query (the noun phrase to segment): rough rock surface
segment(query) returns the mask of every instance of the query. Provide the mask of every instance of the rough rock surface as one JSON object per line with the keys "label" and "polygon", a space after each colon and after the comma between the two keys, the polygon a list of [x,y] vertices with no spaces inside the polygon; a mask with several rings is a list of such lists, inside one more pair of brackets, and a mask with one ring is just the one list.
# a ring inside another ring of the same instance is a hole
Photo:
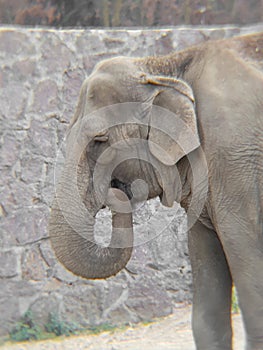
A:
{"label": "rough rock surface", "polygon": [[[182,208],[164,209],[157,200],[152,201],[138,210],[135,219],[135,225],[139,230],[141,222],[147,222],[151,235],[150,241],[145,234],[144,244],[137,245],[128,267],[132,274],[125,271],[105,281],[86,281],[67,272],[56,260],[50,247],[47,229],[47,223],[54,190],[54,171],[57,161],[57,154],[69,121],[75,108],[81,83],[99,60],[117,55],[138,56],[164,54],[207,40],[221,38],[263,30],[263,25],[254,27],[200,28],[195,29],[189,28],[114,30],[89,29],[67,30],[38,29],[6,27],[0,29],[0,142],[1,146],[0,163],[0,277],[1,281],[0,296],[0,334],[6,334],[28,309],[32,310],[40,324],[45,323],[51,311],[59,314],[62,318],[77,322],[84,326],[109,321],[115,324],[140,321],[171,314],[176,303],[191,299],[191,273],[187,250],[185,218]],[[97,231],[98,237],[108,225],[108,215],[103,213]]]}

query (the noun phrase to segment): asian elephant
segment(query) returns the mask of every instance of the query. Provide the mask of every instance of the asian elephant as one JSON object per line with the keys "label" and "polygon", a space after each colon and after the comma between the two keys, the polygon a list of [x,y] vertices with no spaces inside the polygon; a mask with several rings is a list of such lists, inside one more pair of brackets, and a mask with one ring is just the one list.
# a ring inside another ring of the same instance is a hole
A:
{"label": "asian elephant", "polygon": [[[232,283],[236,286],[246,332],[247,350],[263,350],[263,33],[207,42],[166,56],[138,58],[118,57],[100,62],[83,84],[75,114],[70,124],[66,141],[66,160],[56,191],[49,224],[51,242],[58,259],[73,273],[90,279],[105,278],[114,275],[124,268],[131,257],[133,241],[132,216],[132,207],[136,197],[133,184],[139,179],[146,185],[146,200],[158,196],[164,205],[172,206],[174,201],[180,202],[190,219],[188,242],[193,276],[193,302],[192,323],[195,342],[198,350],[232,350],[231,307]],[[112,209],[112,242],[107,247],[98,245],[93,236],[96,213],[106,205]]]}

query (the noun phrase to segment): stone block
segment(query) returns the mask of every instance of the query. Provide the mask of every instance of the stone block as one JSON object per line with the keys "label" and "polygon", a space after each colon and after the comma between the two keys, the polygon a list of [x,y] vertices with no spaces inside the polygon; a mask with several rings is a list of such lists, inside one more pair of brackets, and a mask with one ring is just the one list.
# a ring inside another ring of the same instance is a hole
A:
{"label": "stone block", "polygon": [[48,113],[53,113],[57,111],[58,111],[58,106],[59,102],[58,97],[58,88],[56,82],[50,79],[45,79],[47,80],[40,81],[35,88],[34,93],[33,103],[32,107],[31,107],[34,112],[43,114]]}
{"label": "stone block", "polygon": [[71,64],[74,60],[74,53],[67,47],[67,43],[62,41],[57,34],[51,32],[46,34],[45,38],[42,38],[40,46],[41,59],[42,63],[42,68],[47,76],[56,72],[63,74],[63,71],[70,67]]}
{"label": "stone block", "polygon": [[[104,292],[105,292],[104,297],[104,301],[102,305],[103,311],[103,317],[104,317],[110,313],[114,309],[123,304],[123,301],[127,299],[128,293],[127,290],[128,284],[119,283],[116,281],[109,281],[105,287]],[[125,290],[127,295],[127,296],[124,296]]]}
{"label": "stone block", "polygon": [[1,143],[2,144],[1,155],[0,161],[2,166],[13,166],[18,158],[19,154],[19,143],[18,143],[14,134],[8,133],[2,138]]}
{"label": "stone block", "polygon": [[83,285],[77,285],[69,286],[63,289],[63,301],[61,305],[61,316],[65,319],[73,321],[78,323],[83,326],[95,325],[100,323],[102,314],[101,301],[103,297],[103,292],[95,286]]}
{"label": "stone block", "polygon": [[21,250],[19,249],[11,249],[9,250],[0,250],[0,278],[12,278],[21,275],[20,264],[21,254]]}
{"label": "stone block", "polygon": [[29,39],[28,35],[17,30],[12,28],[9,29],[5,28],[6,29],[1,29],[0,34],[0,46],[1,58],[6,58],[7,60],[16,58],[21,55],[26,56],[30,56],[34,54],[35,52],[35,48],[31,41]]}
{"label": "stone block", "polygon": [[[118,306],[113,308],[107,313],[107,317],[104,322],[106,322],[115,325],[120,325],[138,322],[138,320],[135,314],[129,310],[126,306],[121,304],[121,305]],[[104,320],[103,317],[102,320]]]}
{"label": "stone block", "polygon": [[29,248],[31,249],[26,249],[23,255],[22,260],[22,278],[25,280],[41,281],[45,279],[47,276],[47,266],[44,261],[42,257],[38,246],[33,246]]}
{"label": "stone block", "polygon": [[54,170],[55,165],[48,162],[44,162],[44,164],[42,164],[42,180],[40,184],[40,191],[41,193],[40,198],[41,202],[45,203],[46,205],[51,206],[54,197],[55,189],[55,185],[57,177],[57,175]]}
{"label": "stone block", "polygon": [[68,69],[64,71],[63,78],[63,86],[62,90],[63,94],[63,101],[65,109],[68,114],[72,114],[71,115],[72,118],[78,101],[78,97],[81,86],[84,81],[86,77],[85,71],[82,70],[78,68],[71,69]]}
{"label": "stone block", "polygon": [[32,303],[31,304],[29,308],[33,315],[35,321],[40,327],[44,328],[45,324],[49,323],[50,317],[50,316],[53,312],[54,315],[59,316],[60,312],[61,296],[55,292],[51,293],[41,293],[37,299]]}
{"label": "stone block", "polygon": [[[39,197],[38,191],[36,183],[29,183],[27,184],[20,180],[19,173],[18,173],[16,178],[14,180],[10,182],[9,187],[10,195],[12,195],[12,200],[14,201],[15,205],[15,209],[21,210],[25,208],[30,208],[34,206],[34,199]],[[12,216],[16,213],[12,212]],[[21,203],[23,203],[23,206],[21,206]]]}
{"label": "stone block", "polygon": [[22,209],[17,211],[8,217],[6,229],[6,235],[10,235],[16,243],[18,245],[23,245],[36,242],[42,239],[47,237],[47,222],[49,213],[46,207],[42,206],[34,206],[34,205],[29,208]]}
{"label": "stone block", "polygon": [[71,284],[77,281],[79,278],[71,272],[66,269],[63,265],[58,262],[56,262],[58,263],[54,266],[52,274],[56,279],[65,283]]}
{"label": "stone block", "polygon": [[76,43],[76,50],[81,54],[88,55],[92,55],[100,53],[103,53],[107,51],[105,44],[101,35],[98,31],[94,30],[96,31],[86,31],[82,32],[80,36],[77,38]]}
{"label": "stone block", "polygon": [[[16,207],[15,200],[12,193],[11,194],[8,187],[9,183],[8,179],[9,175],[9,173],[7,177],[6,175],[6,185],[0,185],[0,190],[1,194],[0,201],[1,209],[1,213],[0,218],[2,215],[2,220],[0,220],[0,226],[2,223],[3,227],[4,225],[8,219],[8,214],[13,211],[14,211]],[[2,170],[1,175],[4,176],[4,171],[3,172]]]}
{"label": "stone block", "polygon": [[38,120],[32,120],[30,128],[28,132],[28,138],[25,145],[30,151],[34,154],[40,155],[49,158],[55,158],[56,154],[56,147],[55,130],[50,129],[50,123],[46,122],[36,121]]}
{"label": "stone block", "polygon": [[23,182],[28,183],[37,183],[41,179],[43,167],[44,159],[38,156],[34,156],[34,155],[28,152],[26,152],[22,157],[20,167],[21,165],[21,173],[20,178]]}
{"label": "stone block", "polygon": [[56,258],[53,250],[50,243],[50,242],[49,238],[48,240],[43,240],[40,244],[40,251],[42,256],[44,260],[48,265],[48,266],[52,268],[57,264],[57,260]]}
{"label": "stone block", "polygon": [[129,310],[135,314],[137,318],[136,322],[143,320],[150,320],[157,317],[161,317],[166,316],[172,313],[172,303],[170,298],[166,291],[162,289],[159,285],[154,284],[149,277],[143,276],[137,279],[136,283],[130,285],[129,290],[129,294],[125,304]]}
{"label": "stone block", "polygon": [[25,58],[27,59],[23,59],[20,61],[18,61],[13,64],[12,69],[17,78],[18,79],[24,81],[28,81],[28,79],[32,80],[37,73],[38,71],[37,67],[37,63],[35,59]]}
{"label": "stone block", "polygon": [[[3,101],[8,101],[8,103],[4,103],[0,105],[0,112],[5,119],[6,120],[20,121],[20,125],[21,123],[20,118],[24,120],[24,113],[26,108],[29,91],[25,87],[22,83],[18,81],[14,81],[12,77],[8,76],[7,79],[8,80],[4,87],[1,89],[1,93]],[[5,121],[5,125],[9,125],[9,122]]]}
{"label": "stone block", "polygon": [[162,33],[160,33],[158,38],[156,40],[155,45],[156,51],[156,55],[159,55],[168,54],[174,50],[174,45],[172,32],[170,29],[170,31]]}
{"label": "stone block", "polygon": [[27,311],[31,304],[37,297],[41,292],[42,287],[43,287],[41,283],[32,283],[27,281],[19,280],[15,280],[5,279],[1,281],[0,296],[0,335],[5,335],[15,326],[18,321],[20,321],[23,314]]}

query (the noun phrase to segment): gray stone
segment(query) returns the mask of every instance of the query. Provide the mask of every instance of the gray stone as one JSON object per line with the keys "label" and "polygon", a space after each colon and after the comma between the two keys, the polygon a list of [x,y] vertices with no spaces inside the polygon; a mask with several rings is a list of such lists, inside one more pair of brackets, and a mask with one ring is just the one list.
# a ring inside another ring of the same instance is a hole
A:
{"label": "gray stone", "polygon": [[103,296],[103,292],[95,286],[81,285],[74,285],[63,289],[63,303],[61,307],[61,314],[63,318],[76,322],[83,326],[99,324],[102,316],[101,300]]}
{"label": "gray stone", "polygon": [[58,89],[57,85],[54,80],[47,79],[46,80],[39,82],[36,87],[34,93],[34,99],[32,107],[32,111],[43,114],[44,113],[51,112],[55,112],[57,111],[58,101]]}
{"label": "gray stone", "polygon": [[39,241],[47,237],[47,221],[49,213],[44,207],[39,206],[34,207],[34,203],[32,203],[31,207],[19,210],[12,214],[7,217],[7,221],[6,234],[12,236],[17,245],[22,245],[34,243]]}
{"label": "gray stone", "polygon": [[55,134],[51,128],[50,130],[50,123],[47,122],[43,123],[39,121],[35,120],[32,120],[30,128],[28,132],[28,139],[27,141],[28,145],[28,149],[30,149],[33,154],[41,155],[45,157],[50,157],[55,158],[56,155]]}
{"label": "gray stone", "polygon": [[1,57],[8,59],[11,58],[16,58],[20,55],[26,56],[30,56],[35,53],[35,48],[30,41],[27,35],[26,34],[14,29],[6,29],[1,28],[0,33],[0,47]]}
{"label": "gray stone", "polygon": [[40,186],[40,193],[41,191],[40,198],[41,202],[45,203],[46,205],[51,206],[54,196],[54,190],[55,192],[54,186],[56,182],[56,175],[54,171],[54,165],[48,162],[44,162],[42,165],[42,180]]}
{"label": "gray stone", "polygon": [[22,278],[25,280],[40,281],[44,280],[47,276],[47,267],[42,257],[38,246],[33,246],[29,248],[31,249],[27,249],[23,255],[22,262]]}
{"label": "gray stone", "polygon": [[107,50],[103,41],[100,36],[95,32],[84,31],[77,39],[76,44],[76,48],[78,52],[84,55],[88,55],[91,56],[94,54],[103,53]]}
{"label": "gray stone", "polygon": [[15,134],[13,134],[7,133],[3,138],[1,142],[2,146],[1,153],[1,165],[4,166],[13,166],[16,161],[18,157],[19,153],[19,144],[16,139]]}
{"label": "gray stone", "polygon": [[32,283],[28,281],[23,281],[6,279],[1,281],[0,296],[0,335],[5,335],[13,328],[30,306],[30,305],[37,297],[41,293],[42,285],[36,283]]}
{"label": "gray stone", "polygon": [[71,118],[73,116],[75,107],[78,101],[78,97],[81,86],[86,76],[85,77],[85,72],[84,72],[78,68],[74,68],[76,69],[69,69],[64,71],[63,78],[63,101],[64,101],[67,108],[66,112],[71,115]]}
{"label": "gray stone", "polygon": [[143,320],[150,320],[157,317],[161,317],[166,316],[172,313],[172,305],[171,300],[168,294],[164,291],[162,287],[157,285],[149,278],[143,276],[138,278],[137,283],[129,287],[129,295],[125,304],[131,312],[137,316],[137,322]]}
{"label": "gray stone", "polygon": [[114,325],[120,325],[127,324],[135,322],[135,323],[139,321],[138,320],[137,316],[128,309],[125,305],[121,304],[113,308],[107,313],[107,317],[105,320],[105,321]]}
{"label": "gray stone", "polygon": [[43,328],[50,320],[51,313],[52,314],[56,315],[54,316],[59,316],[60,310],[61,299],[62,299],[60,295],[54,292],[55,293],[42,293],[37,299],[32,302],[29,308],[32,313],[34,320],[37,324]]}
{"label": "gray stone", "polygon": [[[1,90],[1,94],[4,101],[8,101],[8,103],[1,104],[0,108],[0,112],[5,119],[8,120],[19,121],[20,118],[24,118],[23,114],[25,111],[27,103],[27,100],[29,92],[25,86],[20,82],[15,82],[12,78],[8,77],[8,81],[6,85]],[[13,126],[17,129],[17,124]]]}
{"label": "gray stone", "polygon": [[0,218],[6,217],[7,215],[7,214],[6,210],[3,205],[0,204]]}
{"label": "gray stone", "polygon": [[52,268],[57,264],[57,260],[55,256],[54,252],[52,249],[49,238],[48,240],[43,240],[40,244],[40,249],[41,255],[44,260],[48,266]]}
{"label": "gray stone", "polygon": [[57,263],[53,269],[53,276],[59,280],[65,283],[69,283],[70,284],[77,281],[79,278],[75,275],[69,271],[62,265],[58,262]]}
{"label": "gray stone", "polygon": [[29,58],[19,61],[15,62],[12,68],[13,71],[17,78],[18,79],[24,81],[28,81],[28,79],[33,80],[38,71],[37,67],[37,63],[36,60],[28,59]]}
{"label": "gray stone", "polygon": [[56,72],[62,74],[65,69],[69,68],[70,64],[74,57],[73,52],[66,46],[66,42],[61,41],[59,37],[54,32],[50,32],[42,39],[40,47],[40,51],[42,56],[41,58],[42,62],[42,68],[47,76]]}
{"label": "gray stone", "polygon": [[20,178],[23,182],[28,183],[37,183],[40,178],[42,173],[43,163],[43,158],[33,155],[29,153],[25,153],[27,154],[24,154],[21,160],[21,173]]}
{"label": "gray stone", "polygon": [[159,37],[156,40],[155,46],[156,52],[157,55],[167,54],[173,51],[174,49],[174,44],[172,33],[172,31],[165,33],[161,33]]}
{"label": "gray stone", "polygon": [[108,317],[109,313],[110,313],[121,305],[123,304],[123,301],[127,299],[128,294],[127,292],[128,288],[128,284],[126,283],[119,283],[116,281],[110,280],[106,285],[104,289],[104,299],[102,304],[103,314],[103,318]]}
{"label": "gray stone", "polygon": [[21,251],[17,249],[11,249],[9,250],[0,250],[0,278],[10,278],[18,276],[20,272],[20,267]]}

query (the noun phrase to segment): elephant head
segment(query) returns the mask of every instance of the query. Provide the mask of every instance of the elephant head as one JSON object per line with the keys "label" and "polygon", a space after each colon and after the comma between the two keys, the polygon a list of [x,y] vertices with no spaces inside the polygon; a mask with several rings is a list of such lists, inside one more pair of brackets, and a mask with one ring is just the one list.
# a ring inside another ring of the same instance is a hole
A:
{"label": "elephant head", "polygon": [[[171,206],[175,200],[180,201],[180,180],[176,166],[180,160],[200,145],[198,135],[193,92],[189,84],[179,77],[189,62],[189,58],[181,59],[180,65],[175,57],[156,59],[151,58],[143,59],[116,58],[104,61],[98,64],[91,75],[83,84],[75,114],[70,124],[67,137],[65,166],[56,189],[49,225],[49,229],[52,245],[59,260],[72,272],[83,277],[93,279],[112,276],[125,267],[131,256],[133,240],[131,204],[135,201],[160,196],[162,203],[167,206]],[[106,205],[112,210],[112,238],[109,247],[101,247],[94,241],[94,227],[96,213]],[[137,183],[144,183],[144,194],[140,189],[135,190]]]}

